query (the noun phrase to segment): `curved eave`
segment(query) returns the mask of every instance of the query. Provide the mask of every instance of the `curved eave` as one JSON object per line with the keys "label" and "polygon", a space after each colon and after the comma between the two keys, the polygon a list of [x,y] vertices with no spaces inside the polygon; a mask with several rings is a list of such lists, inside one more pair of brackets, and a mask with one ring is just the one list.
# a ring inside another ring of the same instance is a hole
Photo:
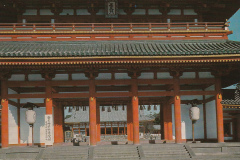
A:
{"label": "curved eave", "polygon": [[26,66],[33,65],[76,65],[86,64],[90,65],[113,64],[174,64],[197,63],[224,63],[239,62],[240,60],[240,55],[238,54],[230,54],[226,55],[208,55],[202,56],[204,55],[194,56],[117,56],[95,57],[16,57],[10,58],[0,57],[0,66],[13,65],[18,65],[16,66],[22,65]]}

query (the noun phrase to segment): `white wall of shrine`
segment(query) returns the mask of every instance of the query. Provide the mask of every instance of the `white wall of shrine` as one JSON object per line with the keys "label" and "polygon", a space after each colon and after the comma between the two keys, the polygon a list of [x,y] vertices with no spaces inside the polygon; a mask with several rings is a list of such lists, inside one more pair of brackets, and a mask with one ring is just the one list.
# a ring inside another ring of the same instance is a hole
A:
{"label": "white wall of shrine", "polygon": [[9,144],[18,144],[18,122],[17,111],[17,107],[10,105],[9,106],[9,113],[8,111],[9,115],[8,113],[9,123]]}

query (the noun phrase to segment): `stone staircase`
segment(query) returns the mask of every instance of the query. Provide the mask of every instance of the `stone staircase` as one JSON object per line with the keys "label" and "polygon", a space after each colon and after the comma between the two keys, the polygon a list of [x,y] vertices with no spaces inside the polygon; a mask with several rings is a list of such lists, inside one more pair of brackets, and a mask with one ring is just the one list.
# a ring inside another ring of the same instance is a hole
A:
{"label": "stone staircase", "polygon": [[24,160],[28,159],[29,160],[33,160],[37,159],[37,157],[41,151],[41,148],[33,147],[34,148],[30,147],[10,147],[12,148],[5,149],[1,149],[0,152],[0,159],[15,160]]}
{"label": "stone staircase", "polygon": [[144,143],[141,145],[113,145],[101,144],[93,147],[86,144],[83,144],[79,146],[73,146],[69,144],[68,145],[64,144],[62,145],[44,148],[32,147],[11,147],[4,149],[0,149],[0,159],[13,160],[80,160],[78,159],[85,160],[140,160],[186,160],[190,159],[201,160],[240,160],[240,143],[205,143],[193,144],[189,143],[185,144],[150,144]]}
{"label": "stone staircase", "polygon": [[43,153],[40,156],[39,154],[39,159],[42,160],[75,160],[79,160],[79,159],[83,160],[87,160],[89,155],[88,150],[89,147],[87,146],[54,146],[56,147],[51,147],[44,149]]}
{"label": "stone staircase", "polygon": [[199,144],[191,144],[189,145],[192,149],[196,156],[193,157],[193,159],[201,160],[205,159],[203,160],[240,160],[240,143],[203,143]]}
{"label": "stone staircase", "polygon": [[94,147],[93,152],[93,159],[100,160],[128,160],[139,160],[139,153],[137,147],[138,146],[132,145],[106,145],[102,146],[98,146]]}
{"label": "stone staircase", "polygon": [[182,144],[146,144],[144,145],[143,143],[142,148],[144,155],[145,158],[143,159],[160,160],[184,160],[191,159],[189,154],[184,145]]}

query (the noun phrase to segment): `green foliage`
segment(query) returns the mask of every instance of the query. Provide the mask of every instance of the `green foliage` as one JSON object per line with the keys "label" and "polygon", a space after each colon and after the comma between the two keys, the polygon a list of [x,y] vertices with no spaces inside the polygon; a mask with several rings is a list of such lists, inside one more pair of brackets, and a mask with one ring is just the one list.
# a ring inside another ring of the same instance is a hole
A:
{"label": "green foliage", "polygon": [[159,125],[160,123],[160,112],[158,113],[154,113],[154,115],[152,115],[156,118],[155,119],[153,122],[154,125]]}
{"label": "green foliage", "polygon": [[66,119],[71,117],[71,115],[66,115],[65,118]]}

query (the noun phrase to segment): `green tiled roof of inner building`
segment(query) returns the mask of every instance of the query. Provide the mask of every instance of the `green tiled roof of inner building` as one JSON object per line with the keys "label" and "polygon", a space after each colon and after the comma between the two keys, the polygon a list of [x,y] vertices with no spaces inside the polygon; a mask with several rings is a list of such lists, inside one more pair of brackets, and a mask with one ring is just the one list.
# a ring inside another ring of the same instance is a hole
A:
{"label": "green tiled roof of inner building", "polygon": [[67,42],[61,41],[16,41],[0,42],[0,57],[90,57],[101,56],[105,57],[110,56],[182,56],[205,55],[240,54],[240,42],[225,40],[191,40],[193,41],[185,40],[174,40],[170,41],[65,41]]}

